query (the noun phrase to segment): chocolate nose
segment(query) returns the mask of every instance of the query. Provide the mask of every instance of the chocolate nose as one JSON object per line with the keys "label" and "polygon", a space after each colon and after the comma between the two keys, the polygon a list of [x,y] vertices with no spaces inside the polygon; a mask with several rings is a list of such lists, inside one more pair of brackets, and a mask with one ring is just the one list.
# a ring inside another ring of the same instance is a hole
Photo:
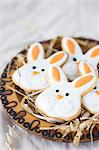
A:
{"label": "chocolate nose", "polygon": [[98,91],[97,89],[96,94],[99,95],[99,90]]}
{"label": "chocolate nose", "polygon": [[41,73],[39,71],[35,71],[31,73],[34,75],[37,75]]}
{"label": "chocolate nose", "polygon": [[57,99],[59,99],[59,100],[63,98],[63,96],[59,95],[57,95]]}

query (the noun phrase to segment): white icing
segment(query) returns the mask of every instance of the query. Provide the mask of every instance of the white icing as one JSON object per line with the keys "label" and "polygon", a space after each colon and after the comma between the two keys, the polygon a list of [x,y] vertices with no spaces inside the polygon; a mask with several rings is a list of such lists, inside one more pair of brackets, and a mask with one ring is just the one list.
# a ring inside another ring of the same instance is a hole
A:
{"label": "white icing", "polygon": [[[92,113],[95,114],[93,113],[98,113],[99,111],[99,94],[98,96],[97,91],[99,91],[99,77],[96,84],[96,89],[92,89],[92,91],[86,94],[83,98],[82,102],[83,104],[86,108],[87,109]],[[95,71],[92,67],[92,66],[87,63],[86,63],[82,61],[82,62],[79,63],[79,70],[82,75],[87,74],[85,69],[84,66],[85,63],[87,67],[90,68],[90,72],[91,72],[95,75],[97,76],[95,77],[98,77],[98,73],[96,72]]]}
{"label": "white icing", "polygon": [[[56,118],[58,119],[69,120],[73,119],[78,116],[81,109],[81,97],[86,90],[89,91],[90,91],[90,88],[95,84],[96,80],[94,74],[90,73],[87,75],[85,75],[76,79],[72,82],[67,82],[65,79],[64,73],[60,67],[55,66],[51,66],[48,71],[48,73],[50,81],[50,87],[43,92],[37,96],[35,103],[36,106],[41,112],[50,117]],[[91,76],[93,77],[91,81],[89,81],[81,86],[80,87],[76,87],[76,84],[81,78],[89,76],[89,75],[93,75]],[[56,80],[57,75],[56,73],[60,74],[60,80]],[[56,68],[57,70],[58,71],[54,74],[53,73],[53,69]],[[59,90],[58,92],[55,90]],[[65,94],[67,93],[68,95]]]}
{"label": "white icing", "polygon": [[[73,57],[69,57],[68,61],[65,63],[65,66],[64,64],[62,68],[67,77],[71,80],[72,80],[78,77],[77,64],[73,62]],[[71,69],[70,70],[70,68],[71,68]]]}
{"label": "white icing", "polygon": [[87,60],[89,64],[93,67],[93,69],[97,70],[97,65],[99,62],[99,53],[98,56],[94,57],[91,57],[91,55],[94,51],[95,49],[99,49],[99,45],[98,45],[96,46],[95,46],[92,48],[84,55],[85,59],[86,60]]}
{"label": "white icing", "polygon": [[[32,62],[27,64],[15,71],[15,73],[13,75],[13,81],[15,81],[17,85],[18,85],[22,86],[20,87],[27,90],[31,90],[31,89],[35,90],[42,89],[48,87],[47,71],[47,70],[49,66],[49,64],[43,60],[44,61],[40,61],[41,64],[39,66],[39,63],[35,63],[35,64]],[[34,75],[33,73],[35,71],[37,71],[41,74]],[[43,72],[40,70],[42,69],[44,68],[46,70]],[[31,67],[36,66],[36,69],[34,69]]]}
{"label": "white icing", "polygon": [[91,64],[90,66],[88,62],[81,61],[78,66],[78,68],[79,72],[83,75],[86,74],[86,69],[85,71],[84,65],[85,65],[89,68],[91,73],[96,74],[98,77],[98,71],[94,70]]}
{"label": "white icing", "polygon": [[82,102],[85,107],[92,113],[94,114],[95,113],[99,113],[99,95],[95,93],[97,92],[95,91],[99,91],[99,78],[96,86],[96,89],[94,89],[90,92],[84,96]]}
{"label": "white icing", "polygon": [[94,90],[90,92],[83,97],[83,101],[82,101],[84,106],[91,112],[94,113],[99,113],[99,95],[96,94],[96,90]]}
{"label": "white icing", "polygon": [[99,88],[99,79],[98,77],[97,85],[96,86],[98,90]]}
{"label": "white icing", "polygon": [[[55,62],[56,65],[62,65],[67,58],[67,54],[66,53],[61,51],[62,52],[58,52],[54,54],[50,57],[46,59],[44,59],[44,51],[42,45],[38,43],[34,43],[36,44],[31,45],[30,49],[28,51],[28,56],[27,54],[28,62],[28,63],[20,68],[16,70],[12,76],[12,79],[15,84],[19,86],[23,89],[28,91],[35,90],[44,89],[48,87],[49,85],[47,75],[47,71],[49,67],[50,65],[51,67],[50,61],[52,58],[63,53],[64,55],[61,59]],[[33,54],[35,55],[37,49],[33,48],[37,45],[39,49],[39,50],[37,57],[33,56]],[[36,66],[35,70],[34,68],[33,70],[33,66]],[[44,69],[44,71],[41,70]],[[34,54],[33,52],[34,49]]]}
{"label": "white icing", "polygon": [[[97,56],[93,58],[92,59],[91,54],[98,46],[99,48],[99,45],[94,47],[95,48],[90,49],[86,54],[83,54],[81,49],[77,42],[73,39],[68,37],[64,37],[62,40],[62,49],[68,53],[69,55],[68,61],[66,61],[66,62],[63,66],[62,68],[65,73],[70,80],[73,80],[78,77],[77,64],[77,63],[81,61],[85,61],[89,63],[96,71],[97,69],[97,65],[99,62],[99,56]],[[68,48],[67,45],[67,41],[68,39],[72,41],[75,46],[75,53],[73,54],[70,53]],[[73,58],[76,58],[77,60],[78,61],[73,61]]]}
{"label": "white icing", "polygon": [[[74,90],[74,89],[69,83],[68,86],[64,84],[59,84],[57,85],[56,85],[46,90],[40,94],[37,98],[35,102],[36,107],[39,109],[45,114],[50,117],[52,117],[65,120],[68,118],[70,118],[79,112],[81,106],[80,99],[80,94],[79,96],[77,90]],[[64,97],[63,98],[59,100],[58,98],[57,100],[57,95],[59,94]],[[60,92],[58,94],[56,91],[58,88]],[[68,92],[69,94],[69,96],[64,95]]]}

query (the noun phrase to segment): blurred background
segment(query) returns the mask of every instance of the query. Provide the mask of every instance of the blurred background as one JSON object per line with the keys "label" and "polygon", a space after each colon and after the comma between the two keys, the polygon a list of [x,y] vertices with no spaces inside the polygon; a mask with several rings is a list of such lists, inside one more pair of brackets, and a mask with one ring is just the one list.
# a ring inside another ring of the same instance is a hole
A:
{"label": "blurred background", "polygon": [[18,0],[0,0],[0,52],[0,56],[4,55],[5,52],[6,56],[6,60],[5,61],[3,57],[1,62],[9,61],[7,59],[11,57],[17,53],[22,48],[29,43],[34,42],[32,41],[37,41],[54,37],[58,35],[65,35],[82,36],[91,38],[95,39],[99,39],[99,1],[97,0],[26,0],[22,1]]}
{"label": "blurred background", "polygon": [[[10,61],[12,57],[28,44],[29,44],[36,41],[53,38],[54,37],[58,35],[71,36],[81,36],[85,37],[99,40],[99,0],[22,0],[0,0],[0,71],[2,71],[8,61]],[[34,150],[36,149],[41,150],[43,145],[43,149],[57,149],[57,150],[61,148],[63,150],[71,148],[71,146],[67,146],[63,144],[52,144],[51,142],[47,142],[40,140],[42,142],[40,143],[38,138],[32,137],[32,141],[33,143],[29,142],[28,145],[32,146],[28,149],[30,150]],[[6,117],[4,122],[4,115],[0,115],[1,119],[0,118],[1,123],[0,132],[0,142],[1,142],[0,146],[0,150],[5,150],[4,141],[4,134],[5,130],[4,125],[5,123],[5,127],[8,123]],[[95,143],[95,146],[90,146],[90,144],[83,145],[82,149],[94,149],[94,150],[98,149],[99,145],[98,143]],[[18,150],[28,150],[26,149],[28,148],[21,145],[18,148]],[[37,143],[38,141],[39,145],[38,147]],[[27,143],[27,140],[25,142],[23,143]],[[51,146],[46,146],[49,144]],[[34,143],[34,148],[33,149],[33,145]],[[2,114],[1,110],[0,114]],[[28,135],[25,136],[27,138]]]}

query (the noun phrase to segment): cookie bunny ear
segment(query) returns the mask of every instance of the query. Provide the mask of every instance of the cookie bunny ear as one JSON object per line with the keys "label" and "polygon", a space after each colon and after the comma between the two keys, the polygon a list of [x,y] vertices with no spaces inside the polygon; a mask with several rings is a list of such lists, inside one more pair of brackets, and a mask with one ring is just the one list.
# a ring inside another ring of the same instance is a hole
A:
{"label": "cookie bunny ear", "polygon": [[72,82],[72,84],[74,87],[75,89],[76,87],[77,91],[78,89],[81,94],[82,95],[86,94],[87,93],[93,89],[96,83],[96,77],[93,73],[89,73],[87,74],[82,76],[76,79]]}
{"label": "cookie bunny ear", "polygon": [[51,64],[52,64],[60,66],[67,60],[67,53],[66,53],[62,51],[58,52],[54,54],[47,59],[50,65]]}
{"label": "cookie bunny ear", "polygon": [[98,56],[99,58],[99,45],[97,45],[95,46],[88,51],[85,55],[90,56],[88,57],[94,58]]}
{"label": "cookie bunny ear", "polygon": [[[99,61],[99,45],[98,45],[94,47],[89,50],[85,55],[86,60],[90,61],[91,64],[96,67],[98,65]],[[91,63],[91,61],[92,61],[92,62]]]}
{"label": "cookie bunny ear", "polygon": [[49,80],[52,85],[58,83],[67,81],[67,78],[64,73],[60,67],[55,65],[51,65],[48,70],[48,74]]}
{"label": "cookie bunny ear", "polygon": [[68,54],[74,56],[72,55],[77,56],[79,57],[79,55],[82,55],[82,51],[78,43],[72,38],[68,37],[63,37],[65,38],[62,38],[61,44],[62,50],[68,52],[66,53],[70,53]]}
{"label": "cookie bunny ear", "polygon": [[91,67],[92,66],[87,63],[83,61],[81,61],[78,65],[78,71],[80,75],[84,75],[92,72],[93,73],[95,74],[95,72],[93,68]]}
{"label": "cookie bunny ear", "polygon": [[28,51],[28,57],[27,55],[28,62],[31,61],[37,61],[44,58],[44,51],[43,47],[40,43],[36,43],[32,45],[31,45]]}

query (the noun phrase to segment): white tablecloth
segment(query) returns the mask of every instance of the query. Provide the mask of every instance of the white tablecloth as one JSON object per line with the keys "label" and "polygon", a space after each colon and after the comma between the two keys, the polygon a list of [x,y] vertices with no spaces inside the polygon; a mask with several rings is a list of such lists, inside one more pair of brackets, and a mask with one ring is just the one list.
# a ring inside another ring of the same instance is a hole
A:
{"label": "white tablecloth", "polygon": [[[33,42],[31,41],[36,41],[46,39],[53,37],[57,35],[64,35],[83,36],[93,38],[99,40],[99,1],[97,0],[22,0],[0,0],[0,71],[2,71],[8,61],[18,52],[28,44]],[[21,140],[16,140],[12,143],[14,143],[14,150],[61,150],[71,150],[76,149],[70,144],[53,142],[45,140],[44,139],[33,136],[31,136],[22,130],[17,128],[17,133],[18,131],[21,136]],[[0,102],[0,150],[7,150],[7,148],[5,144],[4,145],[5,138],[5,134],[8,130],[8,124],[11,124],[11,122],[6,114],[3,109]],[[98,150],[99,148],[99,143],[98,141],[93,144],[89,143],[85,143],[80,145],[79,150]]]}

